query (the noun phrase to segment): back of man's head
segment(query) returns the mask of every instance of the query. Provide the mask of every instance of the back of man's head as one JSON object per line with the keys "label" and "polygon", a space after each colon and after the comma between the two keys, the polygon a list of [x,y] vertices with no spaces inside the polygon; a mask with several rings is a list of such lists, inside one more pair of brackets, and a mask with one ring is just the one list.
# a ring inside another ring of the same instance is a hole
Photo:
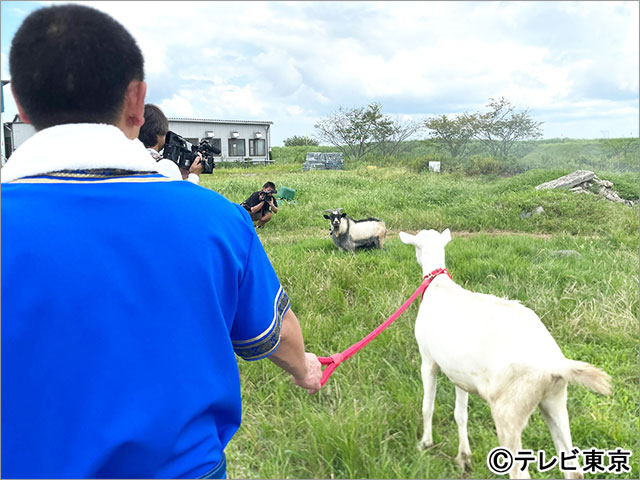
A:
{"label": "back of man's head", "polygon": [[26,18],[13,38],[9,58],[12,88],[29,121],[38,130],[61,124],[74,123],[99,123],[116,124],[122,111],[126,91],[131,81],[144,79],[144,62],[142,53],[135,40],[125,28],[110,16],[90,7],[75,5],[59,5],[36,10]]}

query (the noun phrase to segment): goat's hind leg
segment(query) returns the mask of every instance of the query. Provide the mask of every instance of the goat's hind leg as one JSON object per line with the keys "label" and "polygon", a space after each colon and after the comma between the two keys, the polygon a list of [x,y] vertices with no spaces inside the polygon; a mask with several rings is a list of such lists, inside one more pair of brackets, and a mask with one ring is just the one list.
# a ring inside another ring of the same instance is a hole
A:
{"label": "goat's hind leg", "polygon": [[438,367],[427,353],[422,352],[422,360],[421,371],[424,391],[422,411],[423,415],[423,424],[424,426],[423,435],[418,445],[418,450],[424,450],[434,445],[432,434],[432,421],[436,392]]}
{"label": "goat's hind leg", "polygon": [[[522,448],[522,433],[528,422],[529,417],[535,408],[537,401],[530,401],[537,396],[534,391],[527,391],[523,388],[520,396],[512,395],[516,392],[505,392],[501,399],[497,401],[490,402],[491,411],[493,416],[500,445],[510,450],[514,457]],[[509,473],[510,478],[530,478],[527,466],[521,469],[521,462],[515,461]]]}
{"label": "goat's hind leg", "polygon": [[471,468],[471,452],[468,437],[467,429],[468,407],[468,392],[456,386],[455,388],[456,394],[456,401],[454,415],[458,427],[459,443],[459,448],[457,457],[455,459],[456,463],[464,470]]}
{"label": "goat's hind leg", "polygon": [[[560,456],[560,451],[565,451],[568,456],[572,456],[571,450],[573,447],[571,437],[568,412],[566,404],[567,400],[567,382],[558,378],[550,387],[541,401],[539,407],[543,417],[549,429],[555,445],[557,455]],[[563,472],[565,478],[585,478],[577,460],[572,460],[566,463],[571,467],[577,470]]]}

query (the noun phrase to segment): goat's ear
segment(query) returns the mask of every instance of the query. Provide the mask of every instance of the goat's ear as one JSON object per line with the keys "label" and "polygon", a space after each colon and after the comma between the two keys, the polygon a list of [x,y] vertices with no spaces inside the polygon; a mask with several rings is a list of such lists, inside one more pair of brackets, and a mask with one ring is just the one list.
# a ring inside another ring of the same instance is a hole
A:
{"label": "goat's ear", "polygon": [[441,237],[443,245],[443,247],[447,245],[451,239],[451,234],[449,229],[447,228],[441,233]]}
{"label": "goat's ear", "polygon": [[346,213],[342,213],[341,216],[341,218],[344,218],[348,215]]}
{"label": "goat's ear", "polygon": [[399,235],[401,241],[406,244],[413,245],[415,246],[415,236],[408,234],[404,232],[400,232]]}
{"label": "goat's ear", "polygon": [[329,216],[325,214],[324,217],[326,219],[330,219],[330,216]]}

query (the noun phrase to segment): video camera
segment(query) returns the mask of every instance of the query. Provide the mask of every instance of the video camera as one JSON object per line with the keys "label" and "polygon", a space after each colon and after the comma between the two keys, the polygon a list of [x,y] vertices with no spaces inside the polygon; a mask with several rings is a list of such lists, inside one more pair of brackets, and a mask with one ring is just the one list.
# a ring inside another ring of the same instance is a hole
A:
{"label": "video camera", "polygon": [[259,193],[259,197],[261,201],[266,201],[264,202],[269,203],[273,197],[273,194],[277,194],[277,190],[273,190],[273,191],[269,193],[262,191]]}
{"label": "video camera", "polygon": [[163,150],[163,157],[172,161],[182,168],[188,170],[197,158],[197,153],[201,153],[202,159],[203,173],[211,173],[215,167],[213,156],[222,153],[219,149],[210,144],[206,138],[201,140],[198,146],[191,144],[179,135],[169,130],[165,137],[165,144]]}

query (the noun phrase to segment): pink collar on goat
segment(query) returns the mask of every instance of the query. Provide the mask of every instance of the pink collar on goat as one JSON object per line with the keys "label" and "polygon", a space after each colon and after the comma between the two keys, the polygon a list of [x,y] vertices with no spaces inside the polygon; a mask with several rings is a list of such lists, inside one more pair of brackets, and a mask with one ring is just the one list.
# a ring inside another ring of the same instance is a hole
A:
{"label": "pink collar on goat", "polygon": [[435,270],[424,276],[424,280],[422,285],[424,285],[424,288],[421,295],[421,300],[423,299],[425,291],[432,281],[439,275],[445,273],[449,276],[450,280],[452,278],[450,274],[446,268],[440,268]]}

